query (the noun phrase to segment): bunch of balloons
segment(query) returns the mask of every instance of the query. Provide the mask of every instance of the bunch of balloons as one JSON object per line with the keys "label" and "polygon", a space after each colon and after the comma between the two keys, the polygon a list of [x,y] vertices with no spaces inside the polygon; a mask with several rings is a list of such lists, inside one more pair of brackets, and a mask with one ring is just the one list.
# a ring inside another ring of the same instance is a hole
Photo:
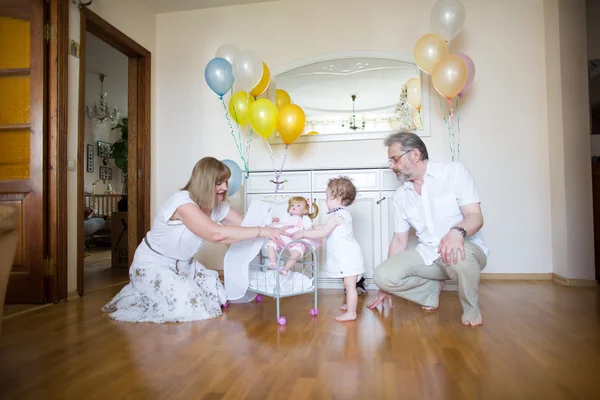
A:
{"label": "bunch of balloons", "polygon": [[[465,22],[466,16],[465,8],[460,0],[438,0],[431,11],[430,18],[431,27],[433,32],[422,36],[417,42],[414,48],[414,57],[417,64],[422,71],[431,75],[433,86],[440,95],[447,100],[449,107],[448,121],[446,120],[445,111],[440,99],[440,104],[444,113],[444,119],[449,131],[450,148],[453,161],[455,156],[454,143],[458,136],[455,137],[455,110],[451,100],[456,97],[456,112],[458,112],[458,101],[471,86],[475,75],[475,66],[473,60],[464,53],[450,54],[449,44],[460,32]],[[457,157],[460,157],[460,142],[456,144]],[[409,103],[411,103],[410,96],[411,90],[409,87]],[[417,96],[415,88],[413,97]]]}

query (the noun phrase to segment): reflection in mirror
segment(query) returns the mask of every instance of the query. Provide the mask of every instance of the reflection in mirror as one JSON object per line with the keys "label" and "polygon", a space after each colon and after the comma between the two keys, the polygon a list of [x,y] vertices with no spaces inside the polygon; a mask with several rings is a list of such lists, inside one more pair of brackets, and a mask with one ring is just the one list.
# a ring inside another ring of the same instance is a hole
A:
{"label": "reflection in mirror", "polygon": [[[293,103],[301,107],[306,115],[306,126],[303,134],[297,142],[377,139],[382,138],[391,132],[401,130],[410,130],[422,136],[429,136],[427,119],[429,110],[428,82],[415,63],[408,58],[375,56],[365,57],[354,55],[350,57],[338,57],[308,62],[298,65],[276,74],[274,85],[277,89],[285,90],[290,96]],[[416,77],[421,79],[423,106],[420,113],[406,102],[406,82]],[[282,143],[277,135],[273,135],[271,141],[275,143]]]}

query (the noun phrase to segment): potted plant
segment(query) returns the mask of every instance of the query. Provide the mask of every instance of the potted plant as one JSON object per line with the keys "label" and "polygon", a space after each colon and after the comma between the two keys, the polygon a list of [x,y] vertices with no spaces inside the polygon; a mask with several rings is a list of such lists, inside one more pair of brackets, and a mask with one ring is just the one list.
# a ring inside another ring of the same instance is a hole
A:
{"label": "potted plant", "polygon": [[[115,142],[112,146],[113,150],[113,156],[115,161],[115,165],[120,169],[125,177],[127,177],[128,155],[128,118],[124,117],[126,118],[122,118],[118,125],[117,125],[110,130],[121,129],[121,138]],[[123,193],[126,193],[127,184],[127,180],[126,178],[123,188]]]}

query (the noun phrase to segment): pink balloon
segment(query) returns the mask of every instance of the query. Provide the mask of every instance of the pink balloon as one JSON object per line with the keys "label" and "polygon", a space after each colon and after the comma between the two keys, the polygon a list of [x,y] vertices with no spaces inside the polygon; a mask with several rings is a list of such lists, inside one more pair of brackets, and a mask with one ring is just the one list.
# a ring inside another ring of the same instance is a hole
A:
{"label": "pink balloon", "polygon": [[475,74],[475,66],[473,60],[467,55],[460,53],[455,54],[460,57],[464,62],[467,68],[468,73],[467,78],[467,80],[463,88],[458,95],[461,96],[469,89],[473,82]]}

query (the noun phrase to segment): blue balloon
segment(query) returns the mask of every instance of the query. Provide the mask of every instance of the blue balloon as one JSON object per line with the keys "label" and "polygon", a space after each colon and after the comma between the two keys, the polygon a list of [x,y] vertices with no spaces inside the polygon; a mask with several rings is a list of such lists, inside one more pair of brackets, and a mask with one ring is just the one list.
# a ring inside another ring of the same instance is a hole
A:
{"label": "blue balloon", "polygon": [[207,65],[205,69],[205,79],[208,85],[215,93],[221,97],[227,93],[233,87],[234,78],[231,64],[225,58],[213,58]]}
{"label": "blue balloon", "polygon": [[233,161],[229,159],[220,160],[226,165],[227,165],[231,172],[231,176],[228,181],[228,192],[229,196],[235,194],[239,189],[241,185],[242,181],[242,172],[238,164]]}

